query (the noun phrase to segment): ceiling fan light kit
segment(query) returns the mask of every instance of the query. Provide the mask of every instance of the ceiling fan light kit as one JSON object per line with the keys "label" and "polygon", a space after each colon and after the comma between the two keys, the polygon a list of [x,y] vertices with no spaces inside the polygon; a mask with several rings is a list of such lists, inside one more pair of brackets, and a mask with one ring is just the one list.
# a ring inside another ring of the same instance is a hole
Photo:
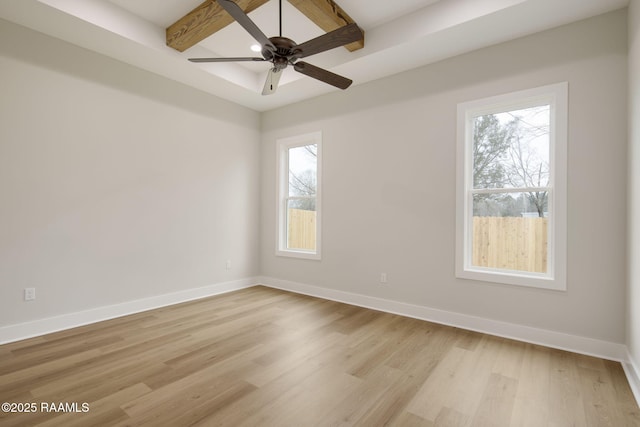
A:
{"label": "ceiling fan light kit", "polygon": [[269,72],[263,88],[262,95],[268,95],[274,93],[278,85],[280,78],[282,74],[282,70],[274,67]]}
{"label": "ceiling fan light kit", "polygon": [[188,58],[192,62],[240,62],[247,61],[270,62],[272,66],[267,76],[262,94],[267,95],[275,93],[283,70],[291,64],[295,71],[323,82],[344,90],[352,84],[352,80],[299,60],[306,57],[349,44],[364,39],[364,33],[354,22],[298,45],[292,40],[282,36],[282,0],[279,1],[280,36],[268,38],[238,5],[233,0],[217,0],[218,4],[226,11],[260,44],[262,57],[201,58]]}

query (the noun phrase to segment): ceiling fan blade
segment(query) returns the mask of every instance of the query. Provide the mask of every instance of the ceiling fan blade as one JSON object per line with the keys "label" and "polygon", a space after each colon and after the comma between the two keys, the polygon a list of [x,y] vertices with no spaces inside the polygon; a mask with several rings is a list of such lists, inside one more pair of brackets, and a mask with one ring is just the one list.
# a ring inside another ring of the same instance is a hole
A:
{"label": "ceiling fan blade", "polygon": [[323,69],[302,61],[300,61],[294,64],[294,69],[299,72],[306,75],[341,89],[347,89],[352,84],[352,80]]}
{"label": "ceiling fan blade", "polygon": [[231,57],[229,58],[189,58],[188,60],[191,62],[198,63],[221,62],[233,62],[256,61],[265,61],[265,58],[253,57]]}
{"label": "ceiling fan blade", "polygon": [[268,73],[262,93],[262,95],[269,95],[275,93],[279,83],[280,78],[282,74],[283,69],[279,69],[275,68],[270,69],[269,73]]}
{"label": "ceiling fan blade", "polygon": [[364,37],[364,34],[357,24],[352,23],[310,40],[297,46],[295,58],[302,58],[332,49],[360,40]]}
{"label": "ceiling fan blade", "polygon": [[224,8],[254,39],[260,43],[263,48],[266,48],[273,52],[277,50],[269,39],[234,1],[230,0],[217,0],[220,6]]}

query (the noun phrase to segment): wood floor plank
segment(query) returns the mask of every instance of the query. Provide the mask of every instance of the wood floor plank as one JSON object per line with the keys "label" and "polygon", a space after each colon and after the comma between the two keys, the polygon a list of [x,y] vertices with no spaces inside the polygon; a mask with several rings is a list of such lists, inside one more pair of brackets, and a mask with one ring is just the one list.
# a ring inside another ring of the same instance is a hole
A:
{"label": "wood floor plank", "polygon": [[238,383],[246,383],[243,377],[260,368],[250,361],[251,355],[246,356],[240,355],[235,359],[229,359],[214,365],[204,365],[199,369],[168,384],[164,385],[141,397],[121,406],[132,418],[151,413],[159,414],[176,410],[186,407],[193,401],[201,399],[203,395],[216,396],[221,395],[224,391],[226,386],[236,385]]}
{"label": "wood floor plank", "polygon": [[615,410],[608,402],[615,402],[615,392],[604,369],[600,370],[590,368],[580,367],[578,369],[582,386],[582,392],[586,416],[586,426],[592,426],[611,427],[624,425],[625,423],[620,412]]}
{"label": "wood floor plank", "polygon": [[469,351],[458,347],[454,347],[448,352],[446,357],[437,366],[422,386],[420,390],[412,400],[408,408],[409,412],[428,420],[435,421],[437,417],[450,399],[449,398],[450,393],[454,393],[457,387],[456,384],[462,384],[467,379],[459,377],[459,368],[463,365],[465,358]]}
{"label": "wood floor plank", "polygon": [[435,424],[433,422],[426,420],[408,412],[404,412],[398,417],[396,421],[391,425],[395,427],[435,427]]}
{"label": "wood floor plank", "polygon": [[113,425],[120,422],[128,420],[127,414],[122,410],[120,406],[152,391],[149,387],[142,383],[138,383],[125,388],[98,400],[88,402],[89,411],[83,414],[71,413],[66,413],[38,424],[42,427],[77,427]]}
{"label": "wood floor plank", "polygon": [[[301,365],[308,364],[315,366],[319,366],[321,362],[314,360],[314,357],[321,357],[325,360],[330,357],[325,355],[342,351],[338,344],[344,340],[343,334],[331,333],[320,340],[315,336],[306,339],[302,339],[298,342],[287,340],[278,341],[278,353],[280,356],[277,360],[273,360],[273,354],[264,354],[257,358],[255,361],[265,368],[246,378],[249,382],[259,387],[261,387],[275,380]],[[265,360],[272,361],[265,364]]]}
{"label": "wood floor plank", "polygon": [[7,352],[12,353],[13,351],[18,350],[22,348],[31,346],[46,341],[46,337],[50,336],[51,334],[48,335],[40,336],[26,339],[19,341],[14,342],[1,345],[0,346],[3,352]]}
{"label": "wood floor plank", "polygon": [[475,426],[492,426],[499,427],[509,425],[512,413],[518,384],[517,380],[495,373],[491,373],[486,387],[472,422]]}
{"label": "wood floor plank", "polygon": [[42,401],[63,401],[67,399],[74,401],[88,401],[97,400],[102,396],[107,396],[127,387],[128,384],[142,381],[148,376],[166,371],[166,367],[163,363],[141,360],[134,356],[130,358],[103,364],[97,370],[82,370],[56,379],[31,390],[33,397]]}
{"label": "wood floor plank", "polygon": [[443,407],[434,421],[434,426],[441,427],[462,427],[471,426],[470,418],[466,415],[447,407]]}
{"label": "wood floor plank", "polygon": [[587,425],[585,414],[584,401],[581,391],[577,360],[574,354],[558,350],[553,350],[550,362],[550,370],[549,411],[550,425],[555,426],[583,426]]}
{"label": "wood floor plank", "polygon": [[550,374],[550,366],[551,350],[534,345],[528,344],[525,349],[520,373],[517,378],[518,380],[518,386],[514,408],[511,420],[511,425],[538,427],[550,424],[550,398],[549,394]]}
{"label": "wood floor plank", "polygon": [[51,360],[56,360],[82,352],[93,349],[101,349],[111,344],[123,342],[123,338],[116,336],[99,336],[87,339],[70,340],[47,342],[40,345],[22,349],[14,353],[15,357],[12,361],[3,363],[4,370],[7,372],[13,372],[29,368],[35,365],[40,365]]}
{"label": "wood floor plank", "polygon": [[[255,390],[254,386],[243,381],[233,381],[231,382],[215,382],[201,383],[197,386],[191,387],[180,395],[168,400],[163,399],[161,404],[154,403],[150,406],[143,406],[140,412],[131,413],[133,406],[126,405],[125,410],[131,418],[115,425],[130,426],[159,426],[163,425],[180,426],[189,426],[194,425],[209,416],[214,415],[221,409]],[[152,401],[156,397],[155,392],[147,395]]]}
{"label": "wood floor plank", "polygon": [[270,427],[293,426],[550,426],[610,426],[640,427],[640,412],[619,363],[490,336],[400,316],[263,287],[257,287],[181,304],[0,346],[0,402],[45,403],[86,402],[91,410],[86,413],[0,413],[1,426],[171,426],[249,426]]}
{"label": "wood floor plank", "polygon": [[[472,351],[465,354],[465,356],[457,374],[457,380],[451,383],[452,387],[449,394],[447,392],[449,398],[445,406],[465,415],[468,419],[472,419],[477,412],[483,398],[487,404],[493,404],[496,408],[498,405],[491,400],[491,396],[486,395],[486,389],[491,388],[490,379],[496,374],[492,374],[492,369],[498,347],[499,338],[483,335]],[[501,398],[508,399],[508,393],[505,393]],[[498,393],[499,387],[494,387],[493,391]],[[509,401],[509,410],[511,402]]]}
{"label": "wood floor plank", "polygon": [[292,389],[302,382],[307,378],[322,369],[322,366],[316,363],[310,362],[297,365],[271,381],[258,388],[251,394],[239,399],[217,412],[213,418],[209,420],[204,420],[201,425],[210,425],[235,427],[244,424],[250,426],[252,422],[258,424],[262,418],[269,416],[269,411],[274,410],[275,412],[276,403],[279,397],[288,393]]}
{"label": "wood floor plank", "polygon": [[237,426],[300,426],[305,425],[311,420],[322,420],[327,421],[327,417],[343,400],[345,396],[352,395],[361,384],[362,380],[348,374],[333,366],[324,366],[304,378],[271,401],[270,405],[256,412]]}
{"label": "wood floor plank", "polygon": [[522,361],[524,353],[525,345],[524,343],[506,339],[500,339],[501,343],[497,352],[492,370],[492,372],[511,378],[515,379],[519,377],[519,373],[522,368]]}
{"label": "wood floor plank", "polygon": [[[359,420],[372,411],[375,404],[383,400],[393,400],[391,394],[395,392],[390,388],[393,384],[406,381],[406,374],[399,370],[382,365],[378,365],[374,372],[370,372],[366,379],[361,379],[358,386],[351,391],[349,395],[342,394],[342,398],[341,402],[326,412],[323,417],[329,425],[336,426],[352,426]],[[384,417],[380,417],[379,420],[381,424]]]}
{"label": "wood floor plank", "polygon": [[375,384],[384,384],[386,388],[383,394],[370,403],[370,408],[358,419],[351,425],[362,427],[374,425],[379,425],[383,426],[395,424],[402,415],[406,413],[405,409],[420,388],[424,379],[419,376],[415,376],[410,373],[383,365],[377,369],[367,377],[367,382]]}
{"label": "wood floor plank", "polygon": [[94,349],[45,362],[40,364],[8,373],[0,376],[0,395],[4,399],[1,401],[12,401],[12,398],[22,393],[29,392],[31,389],[69,375],[79,367],[86,365],[100,355],[99,350]]}
{"label": "wood floor plank", "polygon": [[611,380],[611,385],[614,390],[614,398],[620,411],[623,416],[621,420],[626,427],[636,426],[640,425],[640,410],[634,398],[622,367],[619,363],[611,361],[604,361],[605,367]]}

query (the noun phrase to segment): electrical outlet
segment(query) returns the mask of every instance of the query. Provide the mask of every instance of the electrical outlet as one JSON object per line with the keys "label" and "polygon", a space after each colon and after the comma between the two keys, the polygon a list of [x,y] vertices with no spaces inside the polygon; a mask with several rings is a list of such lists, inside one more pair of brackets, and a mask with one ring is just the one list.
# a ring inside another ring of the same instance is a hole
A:
{"label": "electrical outlet", "polygon": [[24,291],[24,300],[27,301],[35,300],[36,298],[35,288],[25,288]]}
{"label": "electrical outlet", "polygon": [[229,270],[231,269],[231,260],[227,260],[226,263],[226,269]]}
{"label": "electrical outlet", "polygon": [[387,274],[385,273],[380,273],[380,283],[384,283],[383,284],[387,283]]}

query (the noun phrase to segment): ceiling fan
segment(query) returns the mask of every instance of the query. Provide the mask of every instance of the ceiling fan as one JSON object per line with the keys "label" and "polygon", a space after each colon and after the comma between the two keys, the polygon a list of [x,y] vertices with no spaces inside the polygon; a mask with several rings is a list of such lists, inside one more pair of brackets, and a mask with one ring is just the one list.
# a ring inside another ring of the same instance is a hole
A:
{"label": "ceiling fan", "polygon": [[288,65],[292,65],[295,71],[342,89],[346,89],[352,84],[352,80],[299,60],[300,59],[345,45],[362,39],[364,35],[361,29],[354,23],[342,27],[298,45],[292,40],[282,36],[282,0],[279,0],[279,36],[268,38],[236,3],[231,0],[217,0],[220,6],[226,10],[254,39],[260,43],[262,57],[203,58],[188,58],[192,62],[219,62],[260,61],[271,62],[273,66],[268,73],[262,94],[269,95],[276,91],[282,72]]}

